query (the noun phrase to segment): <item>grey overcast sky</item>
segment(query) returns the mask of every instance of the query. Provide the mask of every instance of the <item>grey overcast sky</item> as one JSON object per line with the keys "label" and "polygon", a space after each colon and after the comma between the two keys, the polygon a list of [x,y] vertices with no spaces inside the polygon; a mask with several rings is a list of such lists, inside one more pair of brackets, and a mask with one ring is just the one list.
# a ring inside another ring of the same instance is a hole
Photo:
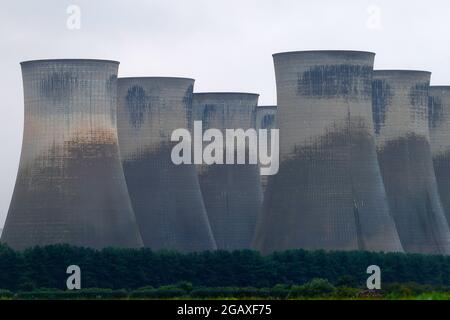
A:
{"label": "grey overcast sky", "polygon": [[[19,61],[48,58],[93,58],[121,60],[119,76],[183,76],[196,78],[196,91],[243,91],[260,93],[260,104],[276,104],[275,80],[271,55],[277,52],[299,50],[330,49],[362,50],[377,52],[375,68],[418,69],[433,71],[432,84],[450,84],[450,2],[445,0],[412,1],[354,0],[171,0],[0,0],[0,141],[1,149],[0,184],[0,228],[5,220],[17,173],[21,144],[23,120],[23,98]],[[81,9],[80,29],[71,30],[67,26],[69,5],[76,5]]]}

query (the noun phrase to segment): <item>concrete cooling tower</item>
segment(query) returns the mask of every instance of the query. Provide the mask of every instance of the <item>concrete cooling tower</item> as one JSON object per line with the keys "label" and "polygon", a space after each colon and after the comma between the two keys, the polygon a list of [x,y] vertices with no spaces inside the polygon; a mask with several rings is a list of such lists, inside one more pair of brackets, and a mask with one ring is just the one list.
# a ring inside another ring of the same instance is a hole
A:
{"label": "concrete cooling tower", "polygon": [[125,175],[130,196],[145,246],[156,250],[167,249],[185,252],[211,250],[216,248],[202,198],[195,166],[186,164],[176,165],[171,160],[172,147],[177,143],[171,141],[172,132],[177,129],[188,128],[191,122],[194,79],[149,77],[149,78],[121,78],[118,82],[118,123],[119,143]]}
{"label": "concrete cooling tower", "polygon": [[[269,139],[268,140],[268,147],[269,153],[271,152],[270,145],[271,147],[271,142],[270,129],[277,129],[276,116],[277,110],[277,106],[258,106],[256,114],[256,127],[259,131],[259,129],[265,129],[269,131],[268,134]],[[269,176],[265,175],[261,175],[261,184],[263,192],[264,193],[266,189],[268,181]]]}
{"label": "concrete cooling tower", "polygon": [[403,247],[406,252],[435,254],[439,253],[450,254],[450,234],[439,197],[433,166],[429,140],[428,113],[428,90],[430,79],[430,73],[419,71],[392,71],[375,71],[373,83],[373,112],[379,162],[392,214],[394,218]]}
{"label": "concrete cooling tower", "polygon": [[[262,203],[262,192],[260,182],[259,164],[249,164],[249,151],[247,147],[246,154],[246,164],[206,164],[199,166],[199,180],[206,208],[218,249],[231,250],[250,248],[251,243],[257,219],[259,215]],[[225,129],[255,129],[255,114],[259,95],[242,93],[199,93],[194,95],[193,108],[194,114],[193,118],[197,121],[202,121],[203,130],[212,129],[219,129],[225,138]],[[227,149],[223,151],[224,163],[227,152],[235,152],[235,149]]]}
{"label": "concrete cooling tower", "polygon": [[132,209],[119,157],[116,122],[117,77],[118,63],[111,61],[87,60],[41,60],[21,63],[24,88],[25,110],[23,141],[19,170],[12,200],[1,240],[16,250],[33,246],[60,243],[97,248],[110,247],[141,247],[142,243]]}
{"label": "concrete cooling tower", "polygon": [[275,54],[274,58],[277,86],[278,106],[277,121],[280,132],[280,168],[277,175],[270,177],[265,195],[263,214],[256,231],[254,246],[264,253],[295,248],[338,250],[403,251],[392,217],[389,211],[376,154],[371,107],[372,79],[374,53],[347,51],[307,51]]}
{"label": "concrete cooling tower", "polygon": [[429,121],[431,148],[434,167],[440,197],[446,216],[447,221],[450,227],[450,86],[433,86],[429,88]]}

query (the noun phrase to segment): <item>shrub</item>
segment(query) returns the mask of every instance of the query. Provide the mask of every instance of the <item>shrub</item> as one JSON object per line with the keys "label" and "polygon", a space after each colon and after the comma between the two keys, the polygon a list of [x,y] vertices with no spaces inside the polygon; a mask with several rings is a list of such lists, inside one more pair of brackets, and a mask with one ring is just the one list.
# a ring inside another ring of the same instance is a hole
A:
{"label": "shrub", "polygon": [[388,297],[392,299],[418,296],[428,292],[443,292],[448,291],[448,288],[441,286],[437,286],[423,285],[416,283],[410,282],[408,283],[398,283],[388,284],[384,287],[384,291],[388,294]]}
{"label": "shrub", "polygon": [[288,296],[291,290],[291,286],[290,285],[278,284],[269,290],[270,296],[276,299],[286,299]]}
{"label": "shrub", "polygon": [[145,287],[131,292],[130,298],[141,299],[166,299],[182,297],[187,295],[186,291],[177,287],[176,285],[172,286],[164,286],[156,289],[152,287]]}
{"label": "shrub", "polygon": [[208,288],[202,287],[200,288],[194,289],[191,293],[191,297],[196,298],[206,299],[211,298],[219,298],[234,297],[238,292],[238,288],[226,287]]}
{"label": "shrub", "polygon": [[43,300],[43,299],[47,300],[47,299],[51,300],[60,299],[63,292],[57,289],[56,289],[40,288],[42,289],[31,291],[23,291],[18,293],[17,296],[18,299],[31,300]]}
{"label": "shrub", "polygon": [[359,292],[360,292],[360,289],[351,287],[343,286],[338,286],[340,287],[337,287],[335,293],[334,291],[333,297],[339,299],[348,299],[355,298],[357,297]]}
{"label": "shrub", "polygon": [[78,290],[69,291],[65,291],[54,289],[41,288],[41,289],[35,291],[23,292],[18,293],[17,298],[21,299],[32,300],[53,300],[76,299],[120,299],[125,298],[129,295],[126,290],[117,290],[105,289],[93,288]]}
{"label": "shrub", "polygon": [[307,298],[322,297],[326,297],[330,296],[335,293],[336,289],[328,280],[316,278],[302,285],[298,286],[292,286],[291,290],[289,294],[288,298]]}
{"label": "shrub", "polygon": [[13,298],[14,295],[13,294],[11,291],[7,290],[0,289],[0,299],[9,299]]}
{"label": "shrub", "polygon": [[64,298],[79,299],[123,299],[128,297],[128,293],[125,289],[117,290],[108,289],[94,288],[90,288],[86,289],[69,291],[64,291]]}

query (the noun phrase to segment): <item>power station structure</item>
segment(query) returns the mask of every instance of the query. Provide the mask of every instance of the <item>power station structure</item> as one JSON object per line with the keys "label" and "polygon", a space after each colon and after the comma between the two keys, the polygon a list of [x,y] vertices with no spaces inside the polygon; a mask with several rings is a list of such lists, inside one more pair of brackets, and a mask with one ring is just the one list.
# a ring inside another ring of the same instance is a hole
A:
{"label": "power station structure", "polygon": [[[272,152],[271,147],[272,142],[270,130],[279,128],[277,126],[276,120],[277,106],[258,106],[256,114],[256,126],[257,130],[263,129],[268,130],[268,137],[267,146],[269,154]],[[261,184],[263,193],[265,192],[268,182],[269,176],[265,175],[261,175]],[[263,164],[260,163],[260,167],[263,167]]]}
{"label": "power station structure", "polygon": [[351,51],[305,51],[274,54],[278,102],[277,122],[280,132],[280,167],[277,175],[270,177],[264,199],[263,215],[258,224],[253,247],[265,253],[281,250],[301,248],[308,249],[388,251],[403,251],[388,205],[376,154],[371,106],[374,53]]}
{"label": "power station structure", "polygon": [[34,246],[61,243],[94,248],[115,247],[140,247],[142,244],[129,197],[119,156],[116,121],[117,76],[119,62],[98,60],[40,60],[21,63],[24,89],[25,113],[22,150],[16,184],[1,240],[14,249],[22,249]]}
{"label": "power station structure", "polygon": [[450,86],[431,86],[429,89],[429,121],[431,149],[435,173],[440,197],[446,216],[447,221],[450,227]]}
{"label": "power station structure", "polygon": [[[232,149],[222,143],[223,150],[220,161],[224,164],[203,164],[198,167],[200,186],[211,226],[218,249],[231,250],[250,248],[257,220],[259,216],[262,203],[262,191],[260,183],[260,173],[257,161],[253,165],[250,161],[250,155],[253,151],[249,147],[252,142],[248,141],[245,147],[239,147],[235,139],[235,144]],[[255,130],[256,109],[259,95],[244,93],[195,93],[193,101],[194,120],[202,122],[203,133],[210,129],[218,130],[225,138],[227,129]],[[245,152],[246,159],[245,164],[237,164],[237,152]],[[233,159],[234,165],[226,162],[227,157]],[[205,147],[212,142],[204,142]]]}
{"label": "power station structure", "polygon": [[167,249],[185,252],[212,250],[216,248],[200,190],[196,169],[193,164],[185,164],[177,165],[172,162],[171,155],[172,149],[177,142],[171,142],[171,136],[174,130],[190,127],[192,115],[193,79],[158,77],[147,77],[145,78],[120,78],[118,82],[118,125],[119,143],[123,167],[130,196],[143,241],[145,246],[156,250]]}
{"label": "power station structure", "polygon": [[[290,249],[360,250],[450,255],[450,86],[429,87],[430,72],[390,70],[373,71],[374,53],[359,51],[303,51],[274,54],[278,105],[257,107],[259,95],[247,93],[193,93],[194,79],[166,77],[138,77],[117,79],[118,61],[82,59],[41,60],[22,62],[25,113],[22,152],[14,191],[4,228],[0,230],[0,240],[16,250],[59,243],[98,249],[109,247],[163,249],[190,252],[220,249],[231,250],[254,248],[265,254]],[[279,170],[275,176],[262,176],[260,129],[268,129],[268,156],[272,156],[270,129],[279,129]],[[189,145],[177,154],[193,162],[179,164],[173,158],[181,143]],[[190,138],[174,141],[174,132],[182,132]]]}
{"label": "power station structure", "polygon": [[390,206],[403,247],[406,252],[430,254],[450,254],[450,234],[439,195],[434,171],[429,138],[428,113],[428,94],[431,72],[417,71],[380,70],[374,72],[373,87],[373,113],[377,145],[378,158]]}

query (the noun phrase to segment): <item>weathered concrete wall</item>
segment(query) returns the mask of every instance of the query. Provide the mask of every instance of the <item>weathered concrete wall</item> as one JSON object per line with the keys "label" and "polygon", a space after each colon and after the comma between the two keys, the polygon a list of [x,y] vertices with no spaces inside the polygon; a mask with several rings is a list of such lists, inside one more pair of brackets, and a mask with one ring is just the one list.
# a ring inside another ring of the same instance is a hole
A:
{"label": "weathered concrete wall", "polygon": [[433,86],[429,88],[429,116],[430,138],[432,155],[435,173],[437,181],[439,194],[446,216],[447,222],[450,227],[450,86]]}
{"label": "weathered concrete wall", "polygon": [[[204,201],[218,249],[231,250],[237,249],[250,248],[251,242],[254,232],[256,221],[259,215],[262,202],[262,192],[260,182],[259,165],[248,164],[248,157],[246,164],[204,165],[199,166],[199,179]],[[255,119],[258,95],[254,94],[230,93],[203,93],[194,95],[193,109],[194,113],[193,120],[202,121],[204,131],[213,128],[221,130],[225,138],[225,129],[255,129]],[[234,152],[234,150],[224,150],[224,163],[227,152]]]}
{"label": "weathered concrete wall", "polygon": [[[256,127],[259,131],[259,129],[265,129],[269,131],[268,136],[268,148],[269,154],[271,151],[271,139],[270,130],[278,128],[276,121],[277,106],[258,106],[256,114]],[[261,175],[261,182],[263,193],[264,193],[267,187],[268,180],[268,176]]]}
{"label": "weathered concrete wall", "polygon": [[169,249],[184,252],[211,250],[216,248],[202,198],[195,167],[194,165],[174,165],[171,159],[171,150],[176,143],[170,141],[173,130],[181,128],[188,128],[192,114],[192,99],[194,80],[178,78],[120,78],[118,85],[118,121],[119,143],[128,189],[145,246],[155,249]]}
{"label": "weathered concrete wall", "polygon": [[372,79],[374,53],[343,51],[286,52],[274,55],[278,101],[277,120],[280,132],[280,169],[278,174],[270,177],[264,200],[263,216],[258,225],[254,243],[254,247],[265,253],[294,248],[340,250],[403,251],[387,203],[376,154],[371,107]]}
{"label": "weathered concrete wall", "polygon": [[116,122],[117,79],[118,63],[109,61],[87,60],[49,60],[26,62],[22,63],[25,105],[25,116],[23,142],[20,164],[15,189],[2,236],[2,240],[15,249],[22,249],[33,246],[60,243],[98,248],[110,246],[125,247],[138,247],[142,244],[128,194],[119,156]]}
{"label": "weathered concrete wall", "polygon": [[373,112],[379,162],[392,214],[394,218],[403,247],[406,252],[425,253],[450,253],[450,235],[439,196],[433,166],[429,140],[428,113],[428,91],[431,73],[427,72],[415,71],[387,71],[374,71],[373,88]]}

